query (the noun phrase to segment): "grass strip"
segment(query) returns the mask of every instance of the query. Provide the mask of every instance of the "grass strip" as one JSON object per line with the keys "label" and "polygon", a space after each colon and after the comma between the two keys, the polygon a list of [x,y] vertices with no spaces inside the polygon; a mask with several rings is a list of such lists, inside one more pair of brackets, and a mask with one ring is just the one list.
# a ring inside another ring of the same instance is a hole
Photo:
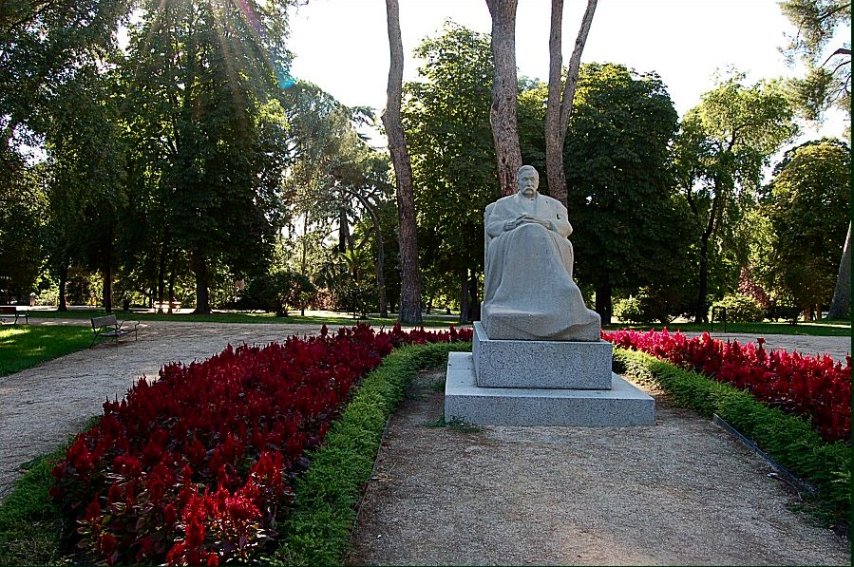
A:
{"label": "grass strip", "polygon": [[470,343],[446,343],[402,347],[386,357],[382,364],[365,378],[354,398],[338,421],[329,429],[324,446],[311,455],[311,465],[303,477],[297,482],[295,502],[283,530],[284,540],[270,564],[276,565],[340,565],[349,546],[349,540],[364,485],[369,480],[386,422],[402,398],[406,386],[419,370],[439,366],[446,362],[449,351],[470,350]]}
{"label": "grass strip", "polygon": [[807,420],[765,405],[746,392],[693,371],[686,370],[642,352],[614,348],[614,370],[635,381],[653,383],[666,391],[675,405],[692,409],[709,418],[717,414],[763,450],[778,463],[796,475],[810,482],[817,488],[817,493],[809,501],[818,507],[815,511],[831,524],[848,521],[850,512],[850,487],[852,447],[841,441],[830,443],[824,441]]}
{"label": "grass strip", "polygon": [[90,345],[92,337],[92,330],[88,327],[64,326],[17,325],[12,327],[0,328],[0,376],[8,375],[37,365],[43,362],[86,348]]}
{"label": "grass strip", "polygon": [[49,495],[53,480],[51,473],[52,468],[64,455],[67,447],[64,446],[54,452],[28,463],[29,471],[15,483],[14,489],[0,505],[0,566],[43,565],[55,565],[66,564],[60,554],[63,529],[63,521],[60,512]]}
{"label": "grass strip", "polygon": [[[173,314],[132,311],[113,311],[119,320],[186,322],[196,322],[226,324],[288,324],[319,325],[352,326],[357,323],[364,323],[374,327],[392,327],[397,321],[396,317],[380,317],[358,318],[343,313],[338,316],[301,315],[295,314],[284,317],[279,317],[272,313],[250,312],[217,312],[208,314],[178,313]],[[103,309],[96,310],[73,310],[62,312],[55,310],[48,311],[36,310],[30,312],[31,318],[50,319],[74,319],[85,320],[107,314]],[[446,317],[426,315],[418,326],[433,328],[447,327],[451,325],[459,325],[457,320]]]}

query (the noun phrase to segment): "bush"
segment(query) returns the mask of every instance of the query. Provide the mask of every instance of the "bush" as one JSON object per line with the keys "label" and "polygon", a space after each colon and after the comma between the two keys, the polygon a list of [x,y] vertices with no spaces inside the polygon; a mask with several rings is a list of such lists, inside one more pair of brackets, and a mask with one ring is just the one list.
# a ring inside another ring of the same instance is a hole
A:
{"label": "bush", "polygon": [[316,289],[306,276],[295,272],[287,271],[281,271],[255,277],[250,282],[241,298],[237,303],[238,308],[247,309],[260,309],[270,312],[274,312],[278,316],[288,316],[287,307],[303,307],[310,303],[316,293]]}
{"label": "bush", "polygon": [[613,310],[613,314],[620,322],[637,324],[648,323],[643,313],[640,300],[630,295],[628,298],[618,300],[614,303]]}
{"label": "bush", "polygon": [[738,388],[749,391],[754,397],[785,412],[798,415],[811,422],[820,435],[830,442],[851,439],[851,360],[848,356],[845,366],[826,355],[814,357],[778,350],[768,352],[763,348],[764,338],[757,339],[758,347],[752,343],[742,345],[735,341],[725,342],[713,339],[707,332],[700,337],[688,338],[678,332],[672,335],[666,331],[656,332],[617,331],[603,333],[603,338],[620,347],[643,351],[685,368],[697,371]]}
{"label": "bush", "polygon": [[625,299],[616,300],[613,311],[618,320],[622,322],[638,324],[650,324],[656,322],[667,324],[671,322],[674,315],[684,311],[684,298],[682,292],[669,290],[661,288],[643,287],[638,290],[637,297],[631,296]]}
{"label": "bush", "polygon": [[713,303],[710,310],[710,314],[714,313],[717,308],[726,308],[726,320],[729,322],[747,322],[762,321],[764,317],[764,311],[758,302],[754,298],[739,294],[726,296],[720,300]]}

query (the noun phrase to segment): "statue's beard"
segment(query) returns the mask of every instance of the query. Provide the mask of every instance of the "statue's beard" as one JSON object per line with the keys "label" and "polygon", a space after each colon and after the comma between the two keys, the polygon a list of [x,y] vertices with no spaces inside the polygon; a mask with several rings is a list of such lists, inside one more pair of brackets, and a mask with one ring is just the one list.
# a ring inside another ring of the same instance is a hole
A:
{"label": "statue's beard", "polygon": [[536,193],[536,189],[532,187],[526,187],[522,189],[522,195],[529,198],[534,197]]}

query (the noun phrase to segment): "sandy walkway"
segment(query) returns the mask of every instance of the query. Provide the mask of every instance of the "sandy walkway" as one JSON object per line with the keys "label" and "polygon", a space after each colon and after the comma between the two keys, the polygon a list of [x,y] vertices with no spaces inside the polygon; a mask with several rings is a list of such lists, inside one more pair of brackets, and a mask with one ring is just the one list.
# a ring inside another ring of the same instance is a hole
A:
{"label": "sandy walkway", "polygon": [[637,428],[483,427],[473,432],[432,426],[442,414],[442,394],[425,383],[444,379],[442,371],[426,376],[390,422],[352,539],[354,550],[347,563],[358,565],[791,565],[850,565],[848,542],[828,530],[812,526],[808,517],[789,511],[796,497],[769,474],[771,468],[706,420],[689,411],[668,408],[657,398],[657,425]]}

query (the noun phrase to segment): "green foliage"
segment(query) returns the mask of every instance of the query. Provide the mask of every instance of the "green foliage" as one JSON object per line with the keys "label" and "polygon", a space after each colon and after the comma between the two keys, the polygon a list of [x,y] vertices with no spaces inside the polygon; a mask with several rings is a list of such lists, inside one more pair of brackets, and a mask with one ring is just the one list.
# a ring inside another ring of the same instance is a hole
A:
{"label": "green foliage", "polygon": [[[715,308],[726,308],[726,322],[745,322],[762,321],[764,317],[764,311],[758,302],[754,298],[739,294],[734,295],[729,295],[713,303],[710,310],[710,318]],[[715,319],[720,321],[720,315]]]}
{"label": "green foliage", "polygon": [[797,29],[796,33],[788,36],[789,42],[784,51],[792,63],[797,56],[807,67],[806,77],[792,80],[790,86],[799,107],[808,119],[817,120],[826,109],[834,105],[848,114],[850,123],[851,58],[849,38],[850,34],[851,6],[847,0],[784,0],[779,3],[782,12]]}
{"label": "green foliage", "polygon": [[[674,147],[674,163],[677,183],[690,208],[690,218],[696,235],[695,260],[698,295],[694,305],[697,321],[707,316],[707,294],[735,289],[741,266],[746,264],[749,249],[746,240],[750,233],[739,229],[747,212],[754,204],[754,194],[761,184],[763,167],[768,165],[770,157],[796,133],[792,108],[779,82],[765,81],[745,86],[745,74],[735,73],[720,79],[716,87],[703,95],[701,103],[689,111],[683,119]],[[715,274],[711,267],[726,266],[728,273]]]}
{"label": "green foliage", "polygon": [[686,304],[685,289],[674,289],[668,286],[655,285],[643,287],[639,289],[636,296],[631,295],[627,298],[617,300],[614,305],[613,314],[622,322],[641,324],[649,324],[655,322],[667,324],[676,316],[684,312]]}
{"label": "green foliage", "polygon": [[565,148],[566,179],[571,223],[579,227],[571,237],[575,246],[577,280],[595,285],[598,294],[612,288],[632,288],[652,284],[680,286],[685,272],[690,235],[686,231],[687,208],[677,199],[670,166],[669,146],[677,129],[677,114],[664,84],[655,73],[638,73],[623,66],[612,64],[588,64],[581,67]]}
{"label": "green foliage", "polygon": [[614,303],[613,312],[614,316],[621,322],[636,323],[650,323],[652,321],[645,317],[641,308],[641,303],[639,299],[630,295],[628,298],[619,299]]}
{"label": "green foliage", "polygon": [[42,362],[62,356],[89,346],[92,338],[91,328],[74,326],[51,326],[18,325],[0,327],[0,372],[0,376],[10,374],[36,365]]}
{"label": "green foliage", "polygon": [[316,289],[306,276],[292,271],[277,271],[272,273],[258,276],[252,278],[238,304],[239,308],[250,309],[262,309],[269,312],[274,312],[277,316],[284,317],[288,316],[288,306],[303,308],[310,302],[316,293]]}
{"label": "green foliage", "polygon": [[330,428],[323,447],[310,456],[311,465],[303,477],[297,481],[294,509],[286,521],[283,530],[285,541],[275,555],[272,565],[340,565],[348,548],[350,533],[357,513],[356,506],[361,497],[362,486],[369,480],[386,421],[403,397],[405,387],[419,369],[437,367],[446,360],[448,352],[463,349],[468,345],[461,344],[437,344],[405,347],[397,350],[387,357],[380,366],[365,378],[341,418]]}
{"label": "green foliage", "polygon": [[427,62],[418,69],[419,81],[406,84],[402,117],[413,168],[413,183],[417,217],[419,248],[422,254],[422,263],[438,272],[458,276],[468,270],[481,271],[483,263],[483,211],[486,205],[499,197],[496,173],[496,161],[489,116],[493,70],[489,37],[447,21],[440,36],[423,40],[414,53]]}
{"label": "green foliage", "polygon": [[849,488],[840,478],[850,477],[852,452],[851,447],[842,442],[830,443],[823,441],[806,420],[766,406],[754,399],[750,394],[691,371],[684,370],[646,354],[617,348],[614,352],[614,369],[634,380],[654,383],[665,390],[671,403],[692,409],[706,417],[716,414],[754,442],[783,467],[812,483],[818,490],[814,503],[831,511],[835,521],[846,521],[851,503]]}
{"label": "green foliage", "polygon": [[288,60],[283,44],[287,16],[285,10],[288,2],[211,3],[194,0],[178,0],[167,3],[151,2],[131,28],[130,55],[122,64],[122,76],[127,88],[130,132],[141,152],[139,166],[157,181],[150,194],[156,201],[150,213],[158,213],[160,226],[169,228],[159,233],[157,247],[172,257],[179,250],[187,254],[197,282],[197,311],[209,311],[207,292],[211,267],[218,263],[239,274],[258,272],[271,252],[280,196],[278,190],[287,152],[286,122],[276,75],[286,71]]}
{"label": "green foliage", "polygon": [[847,145],[837,140],[824,139],[803,144],[787,151],[775,170],[774,176],[765,193],[761,206],[771,225],[772,235],[768,270],[773,278],[773,285],[785,295],[791,296],[798,307],[805,308],[812,305],[829,303],[834,292],[842,248],[849,222],[850,186],[850,150]]}

